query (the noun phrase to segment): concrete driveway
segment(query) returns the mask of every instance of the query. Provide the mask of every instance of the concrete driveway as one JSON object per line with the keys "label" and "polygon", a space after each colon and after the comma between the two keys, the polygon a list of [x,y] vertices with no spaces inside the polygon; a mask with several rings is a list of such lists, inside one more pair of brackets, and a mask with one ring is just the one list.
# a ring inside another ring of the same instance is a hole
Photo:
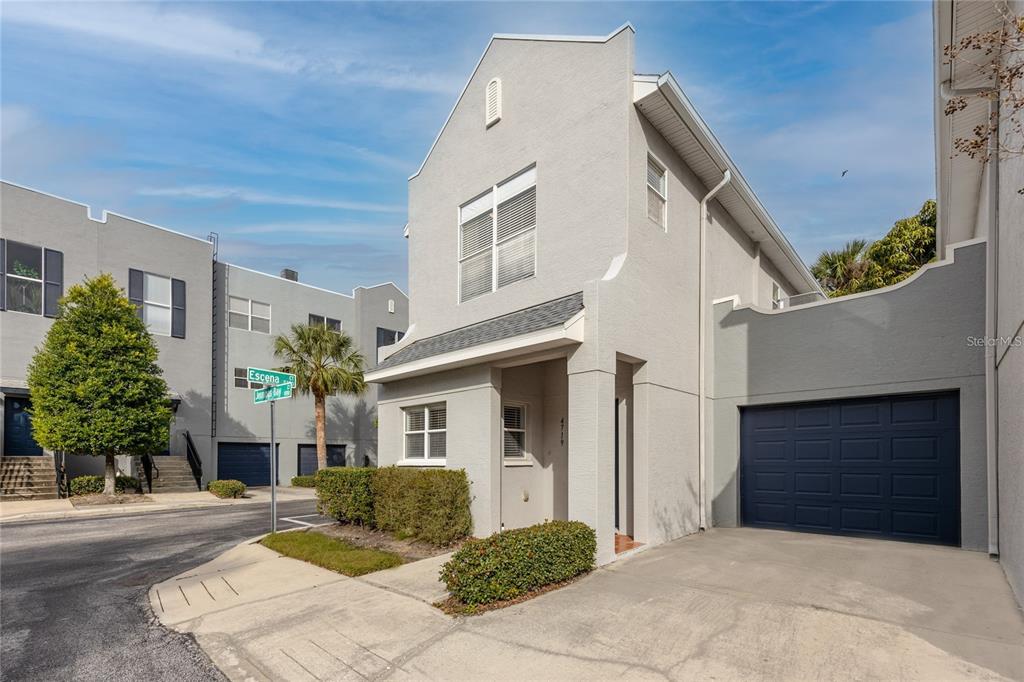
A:
{"label": "concrete driveway", "polygon": [[[1024,623],[998,565],[983,554],[929,546],[747,529],[721,529],[652,549],[598,571],[572,585],[517,606],[471,618],[451,619],[431,607],[412,589],[375,586],[364,579],[294,577],[289,593],[253,601],[188,619],[183,612],[175,628],[191,631],[229,677],[308,679],[430,678],[435,679],[606,679],[615,677],[675,679],[1022,679],[1024,675]],[[286,573],[294,562],[280,559],[261,563]],[[421,574],[426,582],[422,594],[429,594],[436,566]]]}

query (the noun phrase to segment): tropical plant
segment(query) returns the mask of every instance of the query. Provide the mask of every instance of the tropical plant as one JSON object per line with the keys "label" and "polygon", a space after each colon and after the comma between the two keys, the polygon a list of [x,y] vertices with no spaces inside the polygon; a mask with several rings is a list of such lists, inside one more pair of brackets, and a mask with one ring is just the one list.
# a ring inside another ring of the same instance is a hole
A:
{"label": "tropical plant", "polygon": [[868,241],[861,239],[856,239],[846,243],[844,247],[838,250],[827,250],[821,253],[815,263],[811,268],[811,272],[829,296],[839,296],[846,292],[852,282],[862,276],[867,266],[864,256]]}
{"label": "tropical plant", "polygon": [[166,450],[172,414],[162,371],[157,362],[158,350],[135,308],[109,274],[102,274],[71,287],[59,303],[59,313],[28,367],[28,382],[32,404],[30,411],[35,440],[45,448],[55,451],[105,457],[104,494],[115,494],[115,456],[155,454]]}
{"label": "tropical plant", "polygon": [[318,469],[327,468],[326,435],[326,397],[339,394],[358,395],[365,391],[366,385],[363,375],[365,360],[348,334],[317,325],[294,324],[287,335],[279,335],[274,342],[274,355],[285,363],[278,370],[296,375],[296,391],[304,395],[312,394],[314,399],[315,422]]}

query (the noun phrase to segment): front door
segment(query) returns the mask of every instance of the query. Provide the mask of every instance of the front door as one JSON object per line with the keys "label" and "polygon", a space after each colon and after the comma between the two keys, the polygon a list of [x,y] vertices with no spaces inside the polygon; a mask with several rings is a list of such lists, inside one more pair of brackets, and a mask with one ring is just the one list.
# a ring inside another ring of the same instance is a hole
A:
{"label": "front door", "polygon": [[3,455],[8,456],[38,456],[43,454],[43,450],[34,439],[32,431],[31,418],[28,409],[31,404],[29,397],[7,396],[4,402],[4,418]]}

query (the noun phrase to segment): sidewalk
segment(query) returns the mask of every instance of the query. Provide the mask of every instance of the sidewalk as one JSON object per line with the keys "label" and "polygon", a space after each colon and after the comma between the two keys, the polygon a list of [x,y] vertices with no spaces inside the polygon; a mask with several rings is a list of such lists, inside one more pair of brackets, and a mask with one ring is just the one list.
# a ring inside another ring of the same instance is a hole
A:
{"label": "sidewalk", "polygon": [[458,626],[456,622],[429,604],[447,595],[437,575],[448,554],[356,578],[352,578],[280,555],[250,540],[233,548],[211,562],[150,588],[151,609],[165,626],[194,635],[202,648],[230,680],[318,679],[323,680],[369,679],[389,675],[409,677],[401,663],[431,641]]}
{"label": "sidewalk", "polygon": [[[265,503],[270,501],[270,488],[250,488],[243,499],[220,499],[205,491],[181,493],[155,493],[147,495],[154,501],[149,503],[119,504],[76,507],[67,499],[45,500],[21,500],[0,502],[0,523],[20,521],[55,520],[74,518],[91,518],[140,514],[181,509],[194,509],[223,506]],[[300,499],[316,499],[315,490],[310,488],[277,487],[278,503]]]}

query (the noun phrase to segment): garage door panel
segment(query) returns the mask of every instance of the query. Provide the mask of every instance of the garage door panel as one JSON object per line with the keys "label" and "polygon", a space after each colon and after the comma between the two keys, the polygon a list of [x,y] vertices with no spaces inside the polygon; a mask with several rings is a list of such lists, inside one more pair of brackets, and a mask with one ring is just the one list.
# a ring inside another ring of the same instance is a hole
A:
{"label": "garage door panel", "polygon": [[[959,437],[958,394],[944,393],[743,409],[742,423],[740,485],[742,522],[747,525],[794,528],[800,530],[896,538],[959,545]],[[761,409],[770,415],[760,420]],[[821,426],[827,414],[829,427]]]}
{"label": "garage door panel", "polygon": [[253,487],[270,485],[270,447],[268,443],[218,443],[217,478],[221,480],[228,479],[238,480],[247,485]]}

